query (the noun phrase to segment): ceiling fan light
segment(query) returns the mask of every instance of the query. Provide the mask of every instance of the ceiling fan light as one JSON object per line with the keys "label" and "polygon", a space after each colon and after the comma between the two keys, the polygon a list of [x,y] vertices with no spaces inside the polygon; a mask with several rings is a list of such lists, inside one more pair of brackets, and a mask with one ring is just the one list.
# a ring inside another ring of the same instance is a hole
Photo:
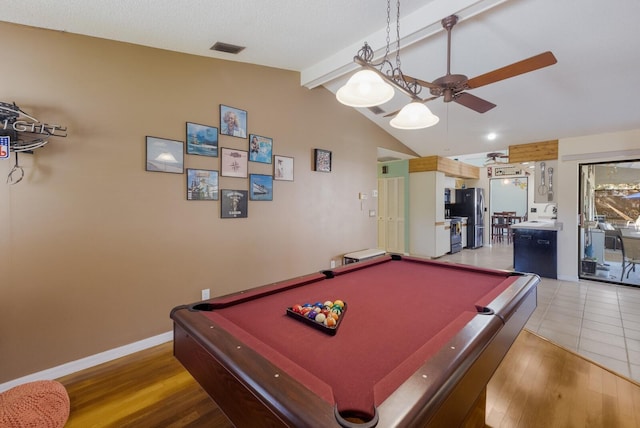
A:
{"label": "ceiling fan light", "polygon": [[377,74],[373,71],[369,70],[361,70],[352,76],[345,85],[337,91],[336,97],[339,102],[350,107],[373,107],[384,103],[390,100],[394,95],[394,90],[392,86],[387,83]]}
{"label": "ceiling fan light", "polygon": [[432,113],[428,108],[428,107],[421,102],[412,102],[403,107],[402,109],[390,122],[391,126],[398,129],[412,130],[425,128],[436,125],[439,121],[439,118]]}

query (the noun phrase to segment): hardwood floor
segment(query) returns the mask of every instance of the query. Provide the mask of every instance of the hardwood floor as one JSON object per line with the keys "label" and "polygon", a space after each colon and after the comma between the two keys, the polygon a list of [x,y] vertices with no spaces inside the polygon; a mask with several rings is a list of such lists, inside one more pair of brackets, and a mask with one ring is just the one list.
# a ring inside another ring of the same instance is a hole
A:
{"label": "hardwood floor", "polygon": [[210,398],[191,376],[172,355],[173,348],[170,342],[58,379],[67,389],[71,404],[70,418],[65,428],[110,427],[124,428],[129,427],[199,427],[232,428],[233,426]]}
{"label": "hardwood floor", "polygon": [[[487,388],[486,422],[488,427],[498,428],[561,427],[640,427],[640,385],[618,376],[525,330],[520,335],[494,375]],[[71,402],[71,413],[67,428],[86,427],[203,427],[225,428],[233,426],[180,364],[172,355],[172,344],[168,343],[59,379],[66,386]]]}
{"label": "hardwood floor", "polygon": [[603,427],[640,427],[640,385],[617,375],[524,329],[519,336],[487,386],[486,422],[488,426],[495,428],[520,427]]}

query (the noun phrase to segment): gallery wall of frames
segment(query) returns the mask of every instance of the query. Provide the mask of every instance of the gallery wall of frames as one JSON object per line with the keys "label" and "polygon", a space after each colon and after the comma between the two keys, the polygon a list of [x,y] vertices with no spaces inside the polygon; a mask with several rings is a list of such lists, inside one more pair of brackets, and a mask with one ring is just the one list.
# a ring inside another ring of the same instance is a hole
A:
{"label": "gallery wall of frames", "polygon": [[[185,141],[180,141],[154,136],[146,136],[146,171],[186,175],[185,191],[187,201],[220,201],[220,218],[247,218],[249,201],[273,201],[273,181],[294,181],[294,157],[274,154],[273,138],[248,132],[248,111],[220,104],[220,127],[204,124],[186,122]],[[323,149],[314,149],[314,170],[322,172],[331,172],[331,152]],[[188,168],[189,156],[203,156],[212,158],[211,169]],[[245,140],[241,148],[219,147],[219,135],[224,135]],[[242,185],[232,189],[219,189],[219,176],[243,179]],[[272,174],[251,173],[251,163],[273,164]]]}

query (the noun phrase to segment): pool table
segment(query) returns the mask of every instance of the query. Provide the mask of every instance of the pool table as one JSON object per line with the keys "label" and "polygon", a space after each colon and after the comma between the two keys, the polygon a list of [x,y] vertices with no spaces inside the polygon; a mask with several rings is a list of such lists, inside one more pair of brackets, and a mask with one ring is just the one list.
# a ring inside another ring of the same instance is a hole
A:
{"label": "pool table", "polygon": [[[242,292],[174,308],[170,315],[174,323],[174,354],[237,427],[388,427],[457,426],[475,419],[484,422],[486,385],[536,306],[539,276],[394,255],[385,255],[377,258],[250,289]],[[347,306],[333,335],[286,315],[287,309],[296,304],[343,300]]]}

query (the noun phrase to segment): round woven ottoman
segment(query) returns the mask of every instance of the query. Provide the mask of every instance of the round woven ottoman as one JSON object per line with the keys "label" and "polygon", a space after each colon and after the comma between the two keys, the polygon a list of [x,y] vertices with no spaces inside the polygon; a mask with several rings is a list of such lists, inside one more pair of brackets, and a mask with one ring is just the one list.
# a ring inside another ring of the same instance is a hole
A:
{"label": "round woven ottoman", "polygon": [[0,427],[17,428],[33,427],[44,428],[60,428],[64,426],[69,416],[70,404],[68,395],[63,385],[56,381],[45,380],[31,382],[14,387],[0,394]]}

